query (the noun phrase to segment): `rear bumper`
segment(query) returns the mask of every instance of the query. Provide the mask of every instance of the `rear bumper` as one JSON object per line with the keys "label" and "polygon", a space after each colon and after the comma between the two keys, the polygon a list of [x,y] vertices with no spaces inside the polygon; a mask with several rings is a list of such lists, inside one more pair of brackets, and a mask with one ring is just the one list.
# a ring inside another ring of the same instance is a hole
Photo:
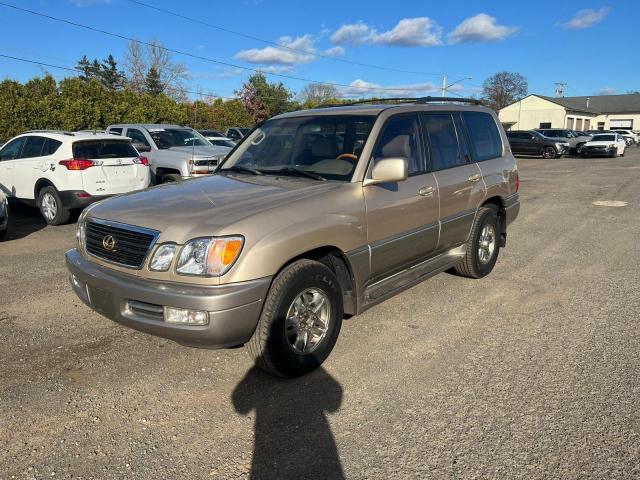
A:
{"label": "rear bumper", "polygon": [[87,193],[83,191],[79,190],[70,190],[66,191],[62,191],[58,192],[62,201],[64,207],[70,209],[83,209],[91,204],[101,200],[109,197],[111,195],[96,196],[82,197],[79,195],[86,195]]}
{"label": "rear bumper", "polygon": [[508,225],[514,221],[517,217],[519,213],[520,209],[519,193],[514,193],[506,198],[505,201],[506,223]]}
{"label": "rear bumper", "polygon": [[[85,259],[77,249],[66,252],[66,265],[71,274],[70,280],[73,290],[85,304],[107,318],[137,330],[173,340],[185,345],[203,348],[222,348],[236,346],[247,342],[253,334],[260,316],[263,302],[271,282],[270,277],[245,282],[215,286],[206,286],[153,281],[113,271]],[[164,322],[162,310],[166,306],[208,311],[209,324],[202,326],[176,325]]]}

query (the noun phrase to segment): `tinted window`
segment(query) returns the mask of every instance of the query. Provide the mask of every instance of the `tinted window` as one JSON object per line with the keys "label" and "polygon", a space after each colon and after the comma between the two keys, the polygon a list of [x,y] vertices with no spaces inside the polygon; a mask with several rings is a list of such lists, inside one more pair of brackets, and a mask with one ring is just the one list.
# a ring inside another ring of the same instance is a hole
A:
{"label": "tinted window", "polygon": [[137,157],[138,155],[134,147],[128,141],[108,140],[90,140],[86,141],[80,141],[73,144],[73,154],[74,158],[91,159],[126,158]]}
{"label": "tinted window", "polygon": [[142,132],[140,130],[136,129],[129,128],[126,135],[130,138],[131,138],[133,143],[141,143],[147,146],[150,146],[149,143]]}
{"label": "tinted window", "polygon": [[158,147],[162,149],[174,147],[189,146],[209,146],[210,144],[207,140],[194,130],[186,128],[150,128],[148,130],[149,134]]}
{"label": "tinted window", "polygon": [[426,164],[421,148],[419,123],[417,115],[402,115],[400,116],[392,117],[386,124],[383,131],[380,136],[374,155],[374,162],[383,158],[406,158],[408,163],[408,175],[423,173],[427,171]]}
{"label": "tinted window", "polygon": [[10,160],[18,158],[26,137],[21,137],[10,142],[6,145],[0,151],[0,160]]}
{"label": "tinted window", "polygon": [[474,154],[475,161],[481,161],[499,157],[502,155],[502,145],[499,132],[492,116],[486,113],[480,112],[463,112],[464,119],[468,130],[471,144]]}
{"label": "tinted window", "polygon": [[38,157],[42,155],[43,146],[44,146],[46,139],[45,137],[35,136],[28,136],[20,156],[22,158],[29,158]]}
{"label": "tinted window", "polygon": [[423,123],[428,144],[432,166],[434,171],[445,169],[465,164],[467,163],[459,152],[458,138],[453,119],[452,114],[425,114],[423,117]]}
{"label": "tinted window", "polygon": [[60,141],[49,138],[47,138],[44,145],[42,153],[43,156],[51,155],[55,153],[62,143]]}
{"label": "tinted window", "polygon": [[121,135],[123,130],[123,128],[119,127],[114,127],[109,129],[108,133],[119,135]]}

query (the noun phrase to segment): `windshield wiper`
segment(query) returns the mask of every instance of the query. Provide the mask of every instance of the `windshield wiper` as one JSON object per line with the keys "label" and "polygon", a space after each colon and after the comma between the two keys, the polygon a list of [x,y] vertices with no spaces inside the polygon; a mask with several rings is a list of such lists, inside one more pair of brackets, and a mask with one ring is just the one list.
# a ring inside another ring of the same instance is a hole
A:
{"label": "windshield wiper", "polygon": [[267,174],[282,174],[287,175],[304,177],[316,180],[323,181],[327,181],[327,179],[318,174],[313,173],[308,171],[290,167],[280,169],[276,170],[265,170],[264,173]]}
{"label": "windshield wiper", "polygon": [[221,168],[220,172],[229,172],[244,173],[248,173],[254,175],[264,175],[262,174],[264,173],[259,170],[250,167],[236,165],[225,168]]}

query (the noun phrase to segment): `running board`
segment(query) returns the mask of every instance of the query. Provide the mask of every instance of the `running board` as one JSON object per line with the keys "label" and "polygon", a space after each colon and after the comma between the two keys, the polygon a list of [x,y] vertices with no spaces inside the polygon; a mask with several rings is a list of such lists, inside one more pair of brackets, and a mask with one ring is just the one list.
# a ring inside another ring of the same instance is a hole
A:
{"label": "running board", "polygon": [[374,283],[365,288],[363,297],[362,311],[414,285],[456,265],[464,257],[466,246],[465,244],[442,253],[428,260],[419,263]]}

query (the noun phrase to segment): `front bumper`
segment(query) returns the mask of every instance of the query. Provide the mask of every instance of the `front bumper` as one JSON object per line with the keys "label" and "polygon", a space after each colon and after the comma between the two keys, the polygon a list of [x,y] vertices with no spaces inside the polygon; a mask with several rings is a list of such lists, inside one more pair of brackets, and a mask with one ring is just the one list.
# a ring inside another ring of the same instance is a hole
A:
{"label": "front bumper", "polygon": [[[263,303],[272,279],[268,277],[251,281],[215,286],[207,286],[178,283],[153,281],[114,271],[87,260],[75,248],[66,253],[66,265],[71,274],[70,280],[73,289],[83,302],[105,317],[132,328],[158,336],[170,339],[185,345],[203,348],[221,348],[237,346],[247,342],[253,334],[261,313]],[[165,306],[208,311],[209,324],[202,326],[180,325],[165,323],[161,309]]]}

